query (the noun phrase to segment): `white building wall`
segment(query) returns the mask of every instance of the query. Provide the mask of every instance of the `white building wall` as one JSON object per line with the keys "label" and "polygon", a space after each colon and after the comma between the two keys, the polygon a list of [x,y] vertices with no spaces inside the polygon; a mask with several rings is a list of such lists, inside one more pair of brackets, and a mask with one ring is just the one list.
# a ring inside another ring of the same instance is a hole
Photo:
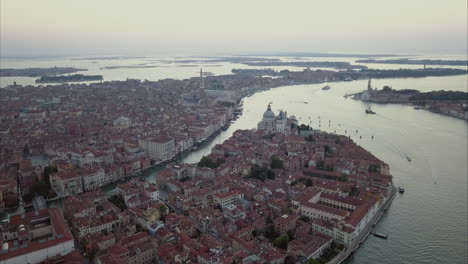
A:
{"label": "white building wall", "polygon": [[74,240],[70,240],[50,247],[25,254],[13,258],[2,260],[1,259],[0,264],[11,264],[28,263],[33,264],[41,262],[49,258],[59,255],[65,255],[69,253],[74,250]]}

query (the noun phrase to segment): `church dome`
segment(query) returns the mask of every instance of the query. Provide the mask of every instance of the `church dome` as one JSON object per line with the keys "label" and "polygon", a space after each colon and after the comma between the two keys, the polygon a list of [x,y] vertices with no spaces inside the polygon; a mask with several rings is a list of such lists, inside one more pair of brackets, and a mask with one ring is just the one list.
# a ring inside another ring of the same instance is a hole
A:
{"label": "church dome", "polygon": [[271,109],[271,107],[269,104],[268,107],[266,111],[264,112],[263,117],[265,119],[273,119],[275,118],[275,114],[274,113]]}

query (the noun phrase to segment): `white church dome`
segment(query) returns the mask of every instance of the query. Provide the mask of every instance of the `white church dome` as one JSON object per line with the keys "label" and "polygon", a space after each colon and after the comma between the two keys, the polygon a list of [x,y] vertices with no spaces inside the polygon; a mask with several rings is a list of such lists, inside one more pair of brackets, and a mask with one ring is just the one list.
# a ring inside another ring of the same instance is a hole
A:
{"label": "white church dome", "polygon": [[266,111],[264,112],[263,116],[264,120],[265,118],[268,119],[273,119],[275,118],[275,114],[274,113],[271,109],[271,107],[269,104],[268,107]]}

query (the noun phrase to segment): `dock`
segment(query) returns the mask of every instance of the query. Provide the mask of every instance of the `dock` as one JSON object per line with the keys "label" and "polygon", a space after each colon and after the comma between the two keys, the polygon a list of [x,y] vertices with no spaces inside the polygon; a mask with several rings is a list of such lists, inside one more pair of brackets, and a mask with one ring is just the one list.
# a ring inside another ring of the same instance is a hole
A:
{"label": "dock", "polygon": [[374,235],[376,237],[382,238],[383,239],[387,239],[388,237],[388,235],[384,233],[374,232],[371,234]]}
{"label": "dock", "polygon": [[348,97],[361,94],[361,92],[357,92],[359,93],[346,94],[345,93],[344,98],[348,98]]}

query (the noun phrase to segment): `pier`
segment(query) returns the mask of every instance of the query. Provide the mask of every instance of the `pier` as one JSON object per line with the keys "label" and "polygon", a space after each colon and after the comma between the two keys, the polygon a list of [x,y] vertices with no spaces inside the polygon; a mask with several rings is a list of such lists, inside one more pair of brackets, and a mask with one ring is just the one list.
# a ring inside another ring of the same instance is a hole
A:
{"label": "pier", "polygon": [[361,92],[357,92],[359,93],[345,94],[344,96],[345,98],[349,98],[348,97],[361,94]]}

